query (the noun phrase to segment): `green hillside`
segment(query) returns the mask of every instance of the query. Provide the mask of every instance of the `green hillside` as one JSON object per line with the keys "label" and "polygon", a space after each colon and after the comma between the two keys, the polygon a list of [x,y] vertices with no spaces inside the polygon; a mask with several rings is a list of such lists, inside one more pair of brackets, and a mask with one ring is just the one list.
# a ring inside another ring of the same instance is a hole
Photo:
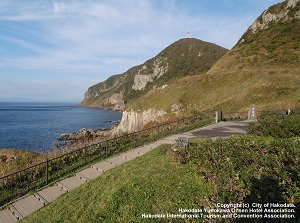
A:
{"label": "green hillside", "polygon": [[169,46],[153,58],[138,66],[132,68],[122,74],[116,75],[109,78],[105,81],[90,87],[86,93],[84,99],[80,104],[84,106],[92,106],[119,109],[126,109],[125,104],[132,102],[154,89],[156,89],[173,82],[179,78],[207,72],[217,60],[221,58],[228,50],[217,45],[192,38],[185,38],[177,41]]}
{"label": "green hillside", "polygon": [[235,111],[248,109],[251,104],[256,104],[259,109],[272,108],[283,108],[294,107],[300,104],[300,25],[299,12],[300,14],[300,4],[299,0],[294,7],[286,1],[285,2],[272,6],[261,15],[245,33],[231,51],[221,58],[205,75],[201,74],[182,78],[162,90],[153,91],[142,97],[130,105],[128,109],[141,110],[149,108],[162,108],[170,112],[170,105],[175,104],[181,104],[189,112],[198,111],[215,108],[221,108],[226,111]]}

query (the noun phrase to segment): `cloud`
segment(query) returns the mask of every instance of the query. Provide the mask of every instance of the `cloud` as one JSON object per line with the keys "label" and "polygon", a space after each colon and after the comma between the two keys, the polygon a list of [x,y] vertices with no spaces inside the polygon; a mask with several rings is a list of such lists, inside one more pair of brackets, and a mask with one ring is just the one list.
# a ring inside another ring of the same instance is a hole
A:
{"label": "cloud", "polygon": [[[98,81],[106,79],[108,76],[124,72],[131,67],[140,64],[154,56],[170,44],[181,38],[185,38],[188,31],[192,37],[215,43],[230,49],[257,16],[251,12],[233,16],[229,12],[216,16],[210,11],[200,13],[192,9],[195,3],[202,5],[203,1],[151,0],[103,0],[99,1],[85,0],[46,1],[0,0],[0,29],[1,67],[7,69],[5,74],[15,77],[16,86],[21,86],[18,77],[26,75],[28,78],[22,84],[32,87],[21,88],[36,95],[43,88],[33,86],[44,86],[44,89],[53,85],[57,92],[61,91],[68,95],[67,90],[78,95],[86,90],[81,87],[87,87],[92,84],[90,80]],[[228,6],[233,7],[237,4],[232,0],[224,0]],[[86,77],[79,82],[72,81],[72,78],[77,80],[80,75]],[[39,75],[27,75],[38,71]],[[49,84],[39,84],[35,81]],[[66,83],[72,83],[72,87]],[[7,49],[8,44],[11,48]]]}
{"label": "cloud", "polygon": [[56,15],[52,9],[51,9],[46,1],[30,1],[14,0],[8,1],[10,0],[2,0],[0,4],[0,21],[11,21],[15,22],[32,21],[37,21],[53,19],[58,18],[57,13]]}
{"label": "cloud", "polygon": [[54,12],[58,13],[59,12],[63,11],[65,8],[65,4],[61,2],[58,2],[54,1],[53,4],[53,8]]}
{"label": "cloud", "polygon": [[[40,64],[48,65],[53,67],[49,61],[57,62],[58,57],[62,63],[66,63],[73,64],[73,61],[78,61],[82,60],[85,64],[87,59],[98,57],[108,57],[112,55],[120,57],[139,55],[145,55],[140,61],[147,59],[146,55],[157,53],[169,44],[178,39],[185,37],[186,31],[191,31],[195,38],[200,37],[202,33],[211,33],[207,24],[213,26],[211,22],[204,18],[183,14],[179,14],[168,11],[157,11],[150,1],[132,1],[102,1],[101,2],[71,1],[64,3],[56,1],[52,2],[51,10],[44,5],[44,7],[33,5],[30,7],[22,7],[21,14],[14,17],[14,19],[35,19],[39,26],[35,32],[39,32],[40,40],[40,45],[34,41],[31,43],[15,38],[15,43],[23,47],[28,47],[36,52],[38,58],[27,58],[26,60],[20,59],[28,64],[32,64],[38,60]],[[206,36],[218,44],[218,36]],[[223,40],[225,47],[230,47],[232,41],[227,40],[227,42]],[[217,23],[223,19],[214,18],[214,23]],[[40,63],[43,58],[49,60],[47,62]],[[46,18],[52,18],[46,21],[42,21]],[[40,10],[40,13],[32,12]],[[235,24],[235,20],[230,22]],[[54,47],[44,47],[49,45]],[[26,64],[20,63],[21,66]],[[32,59],[32,63],[28,62]]]}
{"label": "cloud", "polygon": [[73,77],[69,79],[61,80],[52,80],[48,81],[38,80],[29,80],[25,82],[22,80],[11,80],[0,78],[0,101],[7,98],[28,99],[35,101],[41,101],[39,100],[50,101],[75,101],[80,102],[83,98],[83,94],[87,89],[87,87],[92,85],[102,80],[98,78],[83,77],[77,76],[79,77]]}

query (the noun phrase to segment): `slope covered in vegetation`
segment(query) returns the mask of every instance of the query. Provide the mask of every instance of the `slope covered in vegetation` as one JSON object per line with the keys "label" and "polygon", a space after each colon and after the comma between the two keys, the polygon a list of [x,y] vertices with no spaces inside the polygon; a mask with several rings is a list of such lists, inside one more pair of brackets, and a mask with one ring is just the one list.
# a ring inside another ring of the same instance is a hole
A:
{"label": "slope covered in vegetation", "polygon": [[[205,222],[209,219],[181,217],[153,219],[144,218],[142,214],[173,214],[177,215],[190,214],[201,214],[187,211],[186,213],[180,212],[180,209],[202,209],[204,214],[210,214],[203,209],[218,209],[217,204],[256,203],[264,204],[271,203],[289,204],[292,218],[280,218],[278,222],[295,222],[295,219],[299,219],[300,191],[300,137],[281,138],[276,129],[270,130],[269,134],[261,133],[261,126],[270,125],[276,125],[277,120],[285,119],[286,123],[291,123],[290,119],[300,121],[300,112],[289,116],[281,114],[263,115],[261,120],[250,128],[253,134],[223,139],[211,140],[193,139],[189,148],[184,149],[174,152],[169,144],[155,149],[141,157],[105,173],[100,177],[65,195],[39,211],[19,222],[110,222],[114,223],[119,222]],[[265,222],[273,219],[264,217],[268,212],[264,210],[260,213],[263,217],[255,218],[227,218],[225,222]],[[288,124],[286,128],[292,131],[295,126]],[[246,214],[238,212],[234,214]]]}
{"label": "slope covered in vegetation", "polygon": [[170,104],[182,104],[186,111],[203,110],[217,108],[221,108],[225,111],[235,111],[239,110],[244,111],[249,108],[252,104],[256,104],[259,110],[267,108],[275,109],[276,108],[286,109],[300,104],[300,35],[300,1],[294,1],[288,0],[271,7],[262,14],[245,33],[234,47],[225,55],[204,75],[189,76],[181,78],[164,89],[153,91],[142,97],[130,105],[128,109],[143,109],[161,107],[167,110]]}
{"label": "slope covered in vegetation", "polygon": [[132,68],[122,74],[116,75],[109,78],[105,81],[97,84],[89,88],[85,95],[84,99],[80,104],[84,106],[95,106],[116,109],[114,108],[124,109],[126,103],[133,102],[153,89],[161,87],[168,84],[181,77],[193,75],[207,72],[217,60],[221,58],[228,50],[217,45],[192,38],[185,38],[177,41],[166,48],[153,58],[138,66]]}

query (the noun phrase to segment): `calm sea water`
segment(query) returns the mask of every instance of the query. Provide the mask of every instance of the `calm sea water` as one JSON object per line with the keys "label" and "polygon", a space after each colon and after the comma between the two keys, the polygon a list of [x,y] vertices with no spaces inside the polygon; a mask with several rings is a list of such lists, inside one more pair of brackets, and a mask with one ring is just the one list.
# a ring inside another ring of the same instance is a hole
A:
{"label": "calm sea water", "polygon": [[0,148],[8,148],[23,149],[42,152],[48,151],[52,149],[52,145],[58,142],[56,138],[63,134],[71,132],[75,132],[82,128],[91,129],[97,129],[111,127],[112,123],[107,121],[121,120],[121,113],[97,108],[90,108],[80,107],[70,103],[16,103],[0,102]]}

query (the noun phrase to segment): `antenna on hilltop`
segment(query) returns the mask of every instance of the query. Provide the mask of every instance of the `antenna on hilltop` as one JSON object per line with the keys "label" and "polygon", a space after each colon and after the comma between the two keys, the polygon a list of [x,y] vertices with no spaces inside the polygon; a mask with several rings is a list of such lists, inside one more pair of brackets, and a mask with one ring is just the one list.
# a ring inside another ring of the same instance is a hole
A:
{"label": "antenna on hilltop", "polygon": [[187,32],[187,37],[185,38],[190,38],[190,32]]}

